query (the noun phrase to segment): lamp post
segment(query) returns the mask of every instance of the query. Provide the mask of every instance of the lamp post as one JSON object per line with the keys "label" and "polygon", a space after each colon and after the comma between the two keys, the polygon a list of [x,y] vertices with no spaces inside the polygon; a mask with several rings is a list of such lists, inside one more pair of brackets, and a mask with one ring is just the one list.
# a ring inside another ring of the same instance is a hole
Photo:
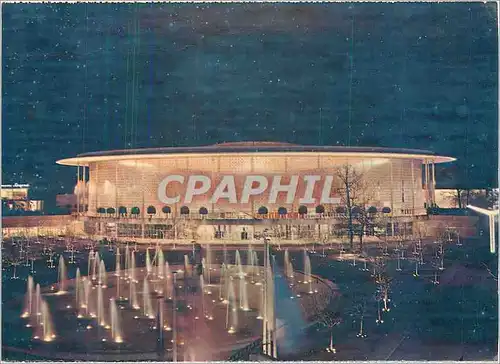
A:
{"label": "lamp post", "polygon": [[177,272],[174,272],[173,275],[173,325],[172,323],[173,329],[173,362],[177,362],[177,302],[176,298]]}
{"label": "lamp post", "polygon": [[490,251],[491,253],[495,253],[496,249],[495,244],[495,216],[499,215],[499,210],[490,210],[470,205],[467,205],[467,209],[468,208],[483,215],[484,215],[488,216],[489,222],[490,247]]}

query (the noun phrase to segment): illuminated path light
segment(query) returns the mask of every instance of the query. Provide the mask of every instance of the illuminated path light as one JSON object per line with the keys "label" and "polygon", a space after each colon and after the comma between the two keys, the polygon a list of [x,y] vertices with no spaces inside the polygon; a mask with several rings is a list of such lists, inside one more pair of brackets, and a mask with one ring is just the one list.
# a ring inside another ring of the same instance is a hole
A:
{"label": "illuminated path light", "polygon": [[479,213],[483,215],[487,215],[489,219],[489,224],[490,246],[490,252],[494,254],[496,250],[495,245],[495,216],[498,216],[499,212],[499,210],[491,210],[485,209],[470,205],[467,205],[467,209],[468,208]]}

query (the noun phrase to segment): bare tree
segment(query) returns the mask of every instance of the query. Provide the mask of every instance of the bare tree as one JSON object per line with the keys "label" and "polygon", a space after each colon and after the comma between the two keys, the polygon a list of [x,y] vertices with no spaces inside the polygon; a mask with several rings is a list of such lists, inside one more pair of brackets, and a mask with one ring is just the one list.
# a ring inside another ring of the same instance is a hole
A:
{"label": "bare tree", "polygon": [[[372,216],[367,210],[369,201],[371,196],[367,183],[363,177],[363,173],[354,168],[353,166],[347,163],[337,168],[335,173],[340,183],[339,191],[341,196],[342,203],[345,207],[345,211],[341,216],[346,222],[346,228],[349,240],[350,249],[353,250],[354,235],[358,235],[360,239],[360,249],[362,250],[363,237],[365,228]],[[358,222],[358,229],[354,229],[354,221]]]}
{"label": "bare tree", "polygon": [[493,208],[498,202],[498,190],[493,189],[489,188],[483,189],[474,189],[457,187],[451,192],[446,195],[445,198],[456,206],[461,209],[466,208],[467,205],[471,204],[479,207],[486,208]]}

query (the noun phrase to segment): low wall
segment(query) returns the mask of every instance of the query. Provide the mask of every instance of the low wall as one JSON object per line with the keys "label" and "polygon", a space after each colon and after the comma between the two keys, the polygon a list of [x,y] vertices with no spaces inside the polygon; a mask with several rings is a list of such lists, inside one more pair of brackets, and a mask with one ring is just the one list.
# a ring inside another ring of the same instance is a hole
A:
{"label": "low wall", "polygon": [[19,236],[46,236],[69,235],[79,236],[83,234],[83,222],[78,220],[76,216],[68,215],[42,215],[38,216],[16,216],[2,217],[2,232],[4,237]]}
{"label": "low wall", "polygon": [[477,236],[479,218],[476,216],[466,216],[444,215],[431,215],[416,221],[415,222],[416,227],[420,229],[425,237],[436,237],[439,233],[441,231],[447,228],[457,231],[461,237],[472,237]]}

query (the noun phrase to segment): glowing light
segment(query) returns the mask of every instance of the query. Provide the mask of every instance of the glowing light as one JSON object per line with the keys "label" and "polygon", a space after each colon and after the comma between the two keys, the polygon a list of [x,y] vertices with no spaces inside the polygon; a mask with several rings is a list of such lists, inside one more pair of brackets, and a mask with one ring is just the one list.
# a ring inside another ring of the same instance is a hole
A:
{"label": "glowing light", "polygon": [[236,332],[234,328],[235,327],[230,327],[228,331],[229,334],[235,334]]}
{"label": "glowing light", "polygon": [[123,341],[122,337],[118,336],[117,336],[114,341],[116,342],[114,343],[123,343]]}

